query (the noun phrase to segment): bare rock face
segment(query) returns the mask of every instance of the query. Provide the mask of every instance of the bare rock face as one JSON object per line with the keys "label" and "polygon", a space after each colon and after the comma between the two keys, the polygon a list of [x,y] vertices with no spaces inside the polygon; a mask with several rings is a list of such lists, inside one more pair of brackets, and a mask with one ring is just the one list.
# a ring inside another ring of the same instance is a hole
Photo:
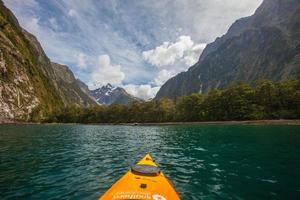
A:
{"label": "bare rock face", "polygon": [[92,106],[97,104],[97,102],[81,87],[83,83],[80,80],[81,84],[79,82],[74,76],[72,72],[67,66],[58,64],[52,62],[51,65],[53,70],[53,74],[50,75],[51,79],[52,80],[54,85],[63,101],[65,105],[86,106]]}
{"label": "bare rock face", "polygon": [[81,89],[83,91],[87,94],[89,95],[90,93],[89,87],[83,82],[79,79],[76,79],[77,83]]}
{"label": "bare rock face", "polygon": [[173,98],[179,96],[188,95],[192,93],[205,92],[215,88],[223,88],[233,81],[243,81],[253,85],[257,79],[269,79],[275,81],[291,78],[295,78],[300,75],[300,0],[265,0],[257,10],[253,16],[247,17],[236,21],[230,28],[226,34],[207,46],[200,57],[199,61],[186,72],[181,73],[170,79],[163,85],[157,94],[156,98],[169,97]]}
{"label": "bare rock face", "polygon": [[83,92],[78,85],[73,73],[65,66],[53,63],[47,57],[40,44],[35,37],[20,27],[17,20],[11,12],[6,8],[1,0],[0,1],[0,121],[11,120],[18,120],[25,121],[40,120],[48,114],[54,111],[70,105],[81,106],[85,106],[96,105],[95,101]]}
{"label": "bare rock face", "polygon": [[4,81],[4,79],[9,78],[9,71],[8,66],[4,58],[2,50],[0,53],[0,72],[1,70],[0,91],[0,121],[4,119],[24,119],[26,120],[30,118],[28,114],[32,112],[34,108],[36,108],[39,104],[39,100],[34,94],[33,86],[30,81],[26,73],[22,70],[17,67],[17,65],[12,65],[9,67],[13,67],[14,75],[13,79],[9,81]]}

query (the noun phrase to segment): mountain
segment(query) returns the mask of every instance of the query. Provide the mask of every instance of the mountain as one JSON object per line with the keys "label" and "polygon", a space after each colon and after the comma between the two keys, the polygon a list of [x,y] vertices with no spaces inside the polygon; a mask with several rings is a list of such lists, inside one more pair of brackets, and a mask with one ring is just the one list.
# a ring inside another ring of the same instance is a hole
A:
{"label": "mountain", "polygon": [[98,104],[97,100],[91,95],[91,91],[90,91],[88,86],[83,82],[79,79],[76,80],[78,85],[82,91],[92,99],[94,99],[92,100]]}
{"label": "mountain", "polygon": [[300,74],[300,0],[264,0],[260,6],[252,16],[237,20],[229,29],[227,33],[210,44],[205,48],[197,63],[187,71],[183,72],[168,80],[161,88],[157,94],[156,98],[168,97],[172,98],[179,96],[187,95],[192,93],[205,92],[215,88],[223,88],[233,81],[243,81],[253,85],[257,79],[269,79],[275,81],[292,78],[297,78]]}
{"label": "mountain", "polygon": [[96,99],[98,103],[103,105],[120,104],[127,104],[133,101],[141,101],[141,100],[127,93],[126,90],[120,87],[114,87],[110,84],[108,83],[107,85],[103,86],[100,88],[90,91],[91,96],[92,96]]}
{"label": "mountain", "polygon": [[88,87],[84,82],[79,79],[75,80],[77,81],[77,83],[83,92],[84,91],[86,94],[90,95],[90,91]]}
{"label": "mountain", "polygon": [[10,10],[6,8],[1,0],[0,1],[0,121],[7,119],[20,120],[24,121],[44,118],[48,114],[54,111],[70,105],[79,106],[87,106],[96,105],[96,102],[83,91],[78,84],[73,74],[66,66],[51,62],[44,52],[36,37],[21,28],[17,20]]}
{"label": "mountain", "polygon": [[56,88],[62,99],[65,106],[73,105],[78,106],[84,106],[88,107],[89,106],[95,105],[97,104],[95,100],[88,94],[85,88],[87,87],[83,82],[78,79],[76,79],[74,75],[70,69],[67,66],[51,62],[51,65],[53,69],[54,74],[49,74],[49,76]]}

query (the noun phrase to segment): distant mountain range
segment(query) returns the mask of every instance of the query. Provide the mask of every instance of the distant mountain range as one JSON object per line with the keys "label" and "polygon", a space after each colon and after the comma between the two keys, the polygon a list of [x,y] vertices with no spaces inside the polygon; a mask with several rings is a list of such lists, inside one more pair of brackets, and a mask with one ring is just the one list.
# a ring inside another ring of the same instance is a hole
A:
{"label": "distant mountain range", "polygon": [[10,10],[6,8],[1,0],[0,1],[0,122],[6,119],[23,120],[29,120],[40,119],[52,112],[68,106],[88,106],[97,105],[94,99],[89,96],[85,91],[81,89],[79,82],[75,78],[73,74],[66,66],[51,62],[44,52],[36,37],[21,28],[17,20]]}
{"label": "distant mountain range", "polygon": [[120,87],[114,87],[110,84],[106,84],[108,85],[103,86],[100,88],[90,91],[90,95],[94,97],[98,103],[103,105],[120,104],[127,104],[133,101],[143,101],[127,93],[126,90]]}
{"label": "distant mountain range", "polygon": [[192,93],[206,92],[215,88],[223,88],[233,81],[243,81],[253,85],[257,79],[269,79],[275,81],[291,78],[297,78],[300,74],[300,0],[264,0],[262,4],[256,11],[254,15],[236,21],[230,28],[227,33],[210,44],[206,47],[197,63],[186,72],[183,72],[168,80],[161,88],[157,94],[156,98],[168,97],[173,98],[179,96],[188,95]]}

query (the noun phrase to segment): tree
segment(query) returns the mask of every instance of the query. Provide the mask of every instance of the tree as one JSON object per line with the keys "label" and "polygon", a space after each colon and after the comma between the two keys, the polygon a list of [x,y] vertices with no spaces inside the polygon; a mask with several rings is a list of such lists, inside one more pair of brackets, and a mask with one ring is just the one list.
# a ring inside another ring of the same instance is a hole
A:
{"label": "tree", "polygon": [[222,107],[224,110],[224,120],[240,120],[251,119],[250,115],[253,111],[253,106],[252,99],[254,91],[253,90],[248,84],[241,82],[237,82],[239,83],[234,83],[228,86],[224,92],[222,94],[221,99],[221,103]]}
{"label": "tree", "polygon": [[180,99],[179,100],[176,107],[178,119],[182,121],[199,121],[203,120],[204,114],[204,110],[202,105],[204,100],[204,96],[203,95],[198,93],[194,93],[189,96],[185,96]]}
{"label": "tree", "polygon": [[300,94],[299,85],[299,81],[297,80],[285,80],[279,82],[275,84],[276,94],[276,100],[274,100],[275,108],[277,108],[273,111],[273,115],[274,115],[279,118],[297,118],[298,115],[299,117],[300,107],[300,99],[299,92]]}
{"label": "tree", "polygon": [[273,114],[274,110],[276,110],[276,104],[275,102],[277,101],[276,96],[276,89],[273,83],[269,80],[259,80],[261,81],[257,81],[255,90],[254,99],[255,103],[260,106],[263,107],[262,111],[263,117],[264,119],[268,119],[276,117]]}
{"label": "tree", "polygon": [[[256,88],[254,89],[247,84],[240,82],[233,83],[223,90],[212,90],[206,94],[202,94],[196,93],[173,100],[167,98],[145,102],[132,102],[128,105],[121,105],[115,104],[108,106],[97,106],[88,108],[84,108],[73,105],[53,111],[47,118],[46,122],[103,123],[150,122],[191,121],[243,120],[252,119],[292,118],[293,119],[300,118],[300,79],[298,80],[287,80],[281,81],[275,84],[268,80],[261,80],[256,83]],[[35,110],[30,118],[34,121],[34,116],[38,114],[39,110]]]}
{"label": "tree", "polygon": [[214,89],[215,90],[211,90],[205,97],[203,104],[204,116],[204,120],[213,121],[220,120],[224,120],[224,115],[225,105],[221,104],[222,91]]}

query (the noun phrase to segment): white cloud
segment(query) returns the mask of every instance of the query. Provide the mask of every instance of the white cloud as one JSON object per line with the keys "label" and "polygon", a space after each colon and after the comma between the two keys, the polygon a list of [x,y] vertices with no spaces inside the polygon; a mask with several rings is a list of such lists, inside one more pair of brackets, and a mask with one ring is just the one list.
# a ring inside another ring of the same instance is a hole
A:
{"label": "white cloud", "polygon": [[173,43],[171,42],[165,42],[161,45],[151,50],[145,51],[143,53],[143,58],[150,63],[160,69],[158,75],[154,79],[154,83],[159,86],[163,84],[170,78],[180,72],[187,70],[191,66],[197,62],[203,50],[207,45],[203,43],[197,44],[192,40],[190,36],[186,36],[182,35],[183,36],[178,37],[177,41]]}
{"label": "white cloud", "polygon": [[144,59],[152,64],[157,66],[160,67],[162,66],[174,64],[175,60],[183,57],[185,51],[191,48],[194,44],[194,43],[189,36],[180,36],[177,41],[176,43],[165,42],[160,46],[159,46],[154,49],[148,51],[144,51],[143,54]]}
{"label": "white cloud", "polygon": [[104,85],[108,83],[115,85],[117,85],[121,84],[125,77],[125,74],[122,72],[121,67],[120,65],[112,65],[110,61],[110,57],[107,55],[100,55],[98,61],[98,65],[91,74],[91,78],[94,83],[95,84],[101,86],[99,85]]}
{"label": "white cloud", "polygon": [[155,83],[156,84],[160,86],[162,85],[169,79],[173,76],[176,75],[170,71],[169,71],[165,69],[161,70],[158,74],[158,76],[154,79]]}
{"label": "white cloud", "polygon": [[39,24],[39,19],[35,17],[31,17],[26,21],[25,25],[25,29],[32,31],[30,32],[35,32],[36,34],[40,32],[40,28],[38,22]]}
{"label": "white cloud", "polygon": [[71,17],[76,17],[78,14],[76,10],[72,9],[71,8],[68,12],[68,15]]}
{"label": "white cloud", "polygon": [[13,7],[13,6],[16,7],[30,8],[34,8],[38,7],[38,3],[34,0],[28,0],[24,1],[16,0],[5,0],[4,2],[6,6]]}
{"label": "white cloud", "polygon": [[87,57],[84,53],[81,53],[77,54],[77,66],[81,69],[86,69],[87,67]]}
{"label": "white cloud", "polygon": [[[153,8],[155,6],[161,8],[160,12],[150,13],[154,15],[159,15],[160,19],[167,23],[167,28],[166,32],[172,32],[169,34],[174,34],[174,29],[182,28],[181,34],[188,34],[196,41],[202,41],[206,43],[214,42],[215,38],[220,36],[226,32],[231,24],[237,19],[251,15],[262,1],[263,0],[178,0],[166,1],[163,0],[154,2],[152,1],[146,1],[147,7]],[[154,12],[158,10],[154,10]]]}
{"label": "white cloud", "polygon": [[206,44],[195,44],[191,38],[192,37],[183,35],[179,37],[175,43],[169,42],[165,42],[161,45],[157,47],[154,49],[146,51],[143,52],[143,58],[147,61],[153,65],[157,66],[159,68],[164,68],[165,66],[172,65],[176,62],[182,62],[187,65],[190,66],[196,62],[197,62],[199,56],[203,49],[205,48]]}
{"label": "white cloud", "polygon": [[129,85],[124,85],[123,88],[130,94],[136,97],[146,100],[148,100],[154,97],[158,91],[160,87],[152,87],[152,86],[148,84],[141,85],[127,84]]}
{"label": "white cloud", "polygon": [[58,24],[56,19],[52,17],[52,18],[49,19],[50,24],[53,29],[56,30],[59,28]]}
{"label": "white cloud", "polygon": [[187,66],[191,66],[195,64],[198,60],[202,52],[206,46],[206,44],[202,43],[201,44],[197,44],[193,46],[190,50],[187,50],[184,57],[183,58],[184,62]]}

